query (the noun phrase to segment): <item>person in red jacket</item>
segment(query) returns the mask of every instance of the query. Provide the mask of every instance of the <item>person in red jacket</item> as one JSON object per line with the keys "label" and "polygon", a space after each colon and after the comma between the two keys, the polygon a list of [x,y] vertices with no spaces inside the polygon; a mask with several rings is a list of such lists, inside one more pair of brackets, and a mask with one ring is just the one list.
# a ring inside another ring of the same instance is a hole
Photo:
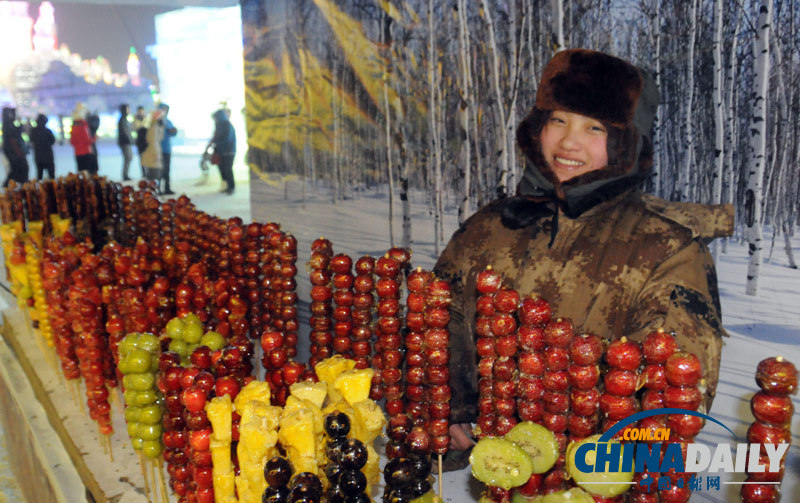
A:
{"label": "person in red jacket", "polygon": [[93,174],[97,173],[96,165],[93,161],[94,154],[92,149],[95,139],[91,136],[86,119],[86,108],[82,103],[78,103],[73,112],[73,121],[70,138],[70,141],[74,148],[77,166],[78,171],[85,171]]}

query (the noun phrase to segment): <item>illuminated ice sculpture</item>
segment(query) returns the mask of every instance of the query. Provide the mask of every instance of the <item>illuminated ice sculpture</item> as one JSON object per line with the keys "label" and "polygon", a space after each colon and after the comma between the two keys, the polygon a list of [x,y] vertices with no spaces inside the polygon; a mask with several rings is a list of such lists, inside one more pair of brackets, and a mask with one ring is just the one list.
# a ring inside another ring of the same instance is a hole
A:
{"label": "illuminated ice sculpture", "polygon": [[126,65],[129,78],[131,83],[135,86],[141,86],[140,69],[141,64],[136,52],[135,47],[130,47],[130,50]]}
{"label": "illuminated ice sculpture", "polygon": [[39,8],[39,15],[33,26],[33,35],[32,39],[33,45],[35,51],[51,51],[57,49],[57,40],[55,18],[53,5],[48,1],[44,1]]}

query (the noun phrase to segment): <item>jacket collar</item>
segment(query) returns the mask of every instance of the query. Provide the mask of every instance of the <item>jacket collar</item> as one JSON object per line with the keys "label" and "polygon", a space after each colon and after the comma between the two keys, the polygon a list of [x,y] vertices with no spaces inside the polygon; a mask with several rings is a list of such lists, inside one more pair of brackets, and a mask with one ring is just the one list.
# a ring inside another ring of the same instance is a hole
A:
{"label": "jacket collar", "polygon": [[618,174],[604,168],[569,181],[565,183],[554,183],[551,173],[543,173],[528,159],[528,166],[518,187],[518,195],[553,201],[558,203],[558,205],[569,218],[576,218],[598,205],[607,201],[616,200],[619,195],[632,191],[644,180],[645,174],[638,171]]}

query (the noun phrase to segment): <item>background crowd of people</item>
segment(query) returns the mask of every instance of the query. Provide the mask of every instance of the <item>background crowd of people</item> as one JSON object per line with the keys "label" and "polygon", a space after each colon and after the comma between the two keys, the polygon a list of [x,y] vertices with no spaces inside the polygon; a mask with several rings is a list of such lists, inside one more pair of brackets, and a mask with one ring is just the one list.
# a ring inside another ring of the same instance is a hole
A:
{"label": "background crowd of people", "polygon": [[[161,103],[148,113],[143,106],[137,107],[132,119],[130,105],[122,103],[119,107],[119,118],[117,124],[117,142],[122,154],[121,180],[132,181],[131,165],[134,159],[133,146],[138,153],[141,178],[154,181],[158,184],[160,193],[164,195],[174,194],[170,184],[172,157],[172,139],[178,134],[178,130],[168,117],[170,108],[166,103]],[[2,111],[2,138],[3,152],[8,162],[7,174],[3,186],[7,186],[10,180],[23,183],[29,180],[28,154],[32,152],[36,170],[36,179],[41,180],[46,175],[55,179],[55,163],[54,148],[56,137],[52,130],[47,127],[48,117],[40,113],[35,120],[19,121],[14,107],[4,107]],[[218,166],[223,183],[222,192],[232,194],[235,188],[232,166],[236,151],[236,138],[234,128],[230,121],[230,109],[224,106],[212,114],[215,126],[213,135],[203,152],[202,167],[209,162]],[[83,103],[77,103],[73,111],[69,139],[74,151],[76,170],[96,174],[99,170],[97,143],[100,118],[96,112],[89,111]],[[66,132],[61,128],[62,139]],[[204,179],[207,174],[204,167]]]}

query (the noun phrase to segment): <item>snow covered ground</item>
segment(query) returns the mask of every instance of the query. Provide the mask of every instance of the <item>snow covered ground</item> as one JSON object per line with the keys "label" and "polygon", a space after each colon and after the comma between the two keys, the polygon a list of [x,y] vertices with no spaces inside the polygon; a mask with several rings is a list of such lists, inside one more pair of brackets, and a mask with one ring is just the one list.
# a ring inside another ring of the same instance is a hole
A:
{"label": "snow covered ground", "polygon": [[[254,175],[249,183],[241,168],[237,175],[237,193],[233,196],[218,194],[219,179],[213,166],[211,181],[205,185],[196,185],[200,147],[186,146],[173,153],[173,190],[188,194],[200,209],[223,216],[240,216],[245,220],[276,221],[298,238],[298,291],[301,301],[300,311],[301,325],[307,327],[310,284],[303,265],[308,260],[310,243],[322,235],[333,241],[335,251],[357,257],[367,253],[376,257],[389,248],[387,191],[364,190],[360,195],[332,205],[328,188],[306,186],[305,205],[302,200],[302,186],[299,180]],[[718,393],[710,414],[734,431],[736,439],[716,424],[708,424],[697,440],[711,445],[744,442],[747,428],[753,419],[749,409],[749,399],[757,389],[754,380],[755,367],[760,360],[770,356],[782,355],[800,365],[800,271],[789,269],[781,243],[777,243],[772,263],[762,265],[759,292],[754,298],[744,294],[748,253],[744,245],[732,243],[727,254],[722,255],[718,268],[724,324],[731,336],[725,340]],[[412,265],[430,268],[435,261],[432,218],[422,193],[414,193],[411,198],[414,243]],[[800,501],[800,456],[797,439],[800,423],[795,418],[792,425],[795,432],[787,461],[782,494],[784,502]],[[462,502],[478,495],[481,486],[465,471],[445,474],[445,496],[447,501]],[[724,483],[744,480],[741,475],[722,475],[720,490],[703,490],[692,495],[692,502],[715,502],[738,501],[740,485]],[[112,142],[100,146],[101,173],[115,179],[119,177],[121,161],[118,148]],[[66,145],[57,148],[57,175],[75,170],[70,147]],[[444,224],[446,240],[457,227],[455,208],[450,205]],[[398,196],[395,204],[394,221],[395,244],[399,244],[401,233],[401,210]],[[308,338],[301,337],[301,356],[308,349]],[[13,492],[4,494],[0,490],[0,503],[7,495],[9,501],[16,501]],[[793,246],[796,254],[800,253],[800,239],[794,239]],[[132,174],[138,174],[138,164],[134,161]],[[0,444],[0,468],[4,453]],[[794,396],[795,408],[800,404]]]}

